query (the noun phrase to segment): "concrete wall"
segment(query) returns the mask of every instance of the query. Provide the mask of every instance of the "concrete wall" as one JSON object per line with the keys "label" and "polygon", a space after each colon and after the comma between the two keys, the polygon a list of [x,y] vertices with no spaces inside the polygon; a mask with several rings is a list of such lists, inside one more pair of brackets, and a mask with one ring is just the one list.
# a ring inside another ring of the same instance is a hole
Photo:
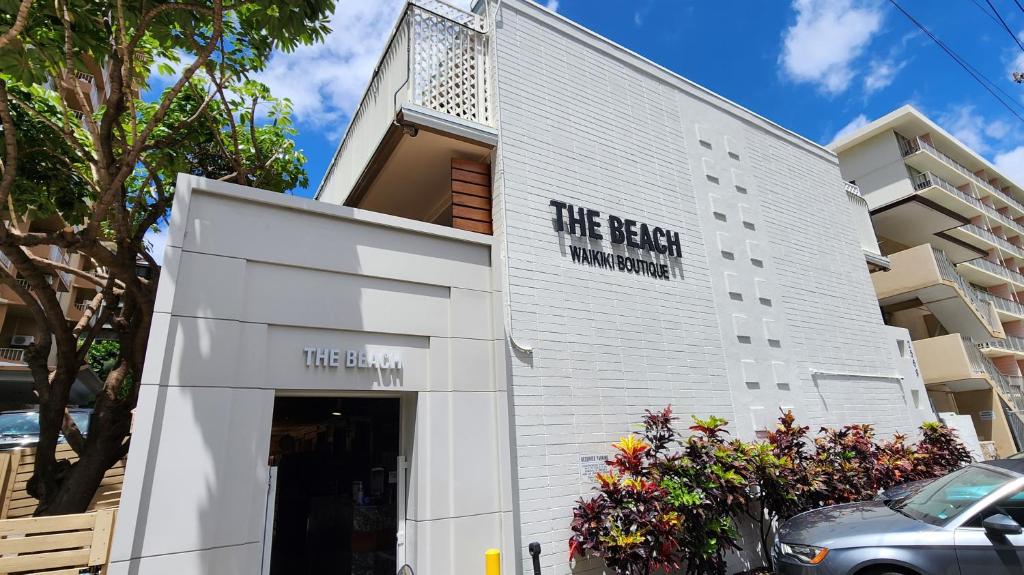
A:
{"label": "concrete wall", "polygon": [[[279,394],[388,396],[401,398],[405,428],[401,449],[410,462],[406,556],[417,573],[470,573],[477,570],[487,547],[512,548],[512,500],[500,284],[491,265],[491,237],[246,188],[182,176],[178,184],[112,555],[111,573],[259,574],[268,488],[268,454],[274,398]],[[304,346],[400,352],[405,367],[398,372],[306,367]]]}
{"label": "concrete wall", "polygon": [[870,208],[875,209],[908,196],[914,192],[914,188],[903,160],[894,132],[887,131],[868,139],[850,150],[841,153],[841,178],[846,181],[854,181],[860,188]]}
{"label": "concrete wall", "polygon": [[[866,422],[876,424],[881,433],[912,432],[921,420],[933,418],[926,404],[918,410],[911,405],[910,386],[924,396],[920,381],[902,381],[895,337],[883,326],[834,155],[532,4],[518,0],[503,1],[495,26],[500,140],[496,167],[496,233],[506,242],[512,335],[520,345],[532,345],[533,355],[511,351],[521,551],[531,540],[542,543],[544,574],[559,575],[571,571],[565,550],[574,500],[591,492],[592,480],[581,472],[581,456],[609,454],[609,443],[634,429],[644,411],[673,404],[684,428],[690,414],[723,416],[733,421],[733,430],[749,440],[789,406],[808,425]],[[551,198],[680,231],[683,254],[669,281],[573,263],[568,253],[573,245],[636,256],[638,252],[556,231]],[[576,565],[576,574],[591,566]]]}

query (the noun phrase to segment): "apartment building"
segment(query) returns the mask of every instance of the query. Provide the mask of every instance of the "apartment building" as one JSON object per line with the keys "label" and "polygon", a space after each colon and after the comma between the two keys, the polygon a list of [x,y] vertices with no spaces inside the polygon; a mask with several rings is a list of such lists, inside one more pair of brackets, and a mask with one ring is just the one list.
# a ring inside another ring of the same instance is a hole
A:
{"label": "apartment building", "polygon": [[[24,349],[34,341],[35,321],[25,304],[13,290],[5,285],[0,285],[0,409],[15,409],[38,403],[33,389],[31,375],[24,359]],[[96,292],[95,287],[82,279],[67,272],[57,271],[50,279],[68,321],[74,323],[81,319],[83,311]],[[100,382],[91,370],[85,369],[80,374],[71,391],[71,404],[86,405],[100,387]],[[37,257],[44,258],[67,266],[78,267],[82,265],[80,256],[69,253],[57,246],[35,246],[29,249]],[[23,232],[50,232],[58,230],[62,225],[57,217],[21,221],[18,226]],[[0,265],[17,278],[17,271],[6,256],[0,252]],[[51,355],[51,366],[56,365],[55,349]]]}
{"label": "apartment building", "polygon": [[[310,561],[339,572],[393,572],[406,563],[418,574],[479,573],[487,547],[502,549],[506,573],[530,572],[527,545],[540,542],[545,575],[600,571],[600,564],[570,564],[566,551],[573,505],[591,489],[612,442],[633,430],[645,410],[672,404],[683,426],[691,415],[727,417],[735,434],[749,440],[764,434],[785,409],[810,426],[871,422],[881,434],[911,433],[933,415],[906,330],[883,324],[868,270],[891,267],[875,240],[864,196],[842,178],[835,154],[535,4],[524,0],[481,2],[469,13],[435,0],[414,0],[405,6],[314,202],[182,175],[178,184],[112,556],[111,572],[294,573]],[[340,480],[306,485],[292,471],[301,463],[307,469],[335,469]],[[314,518],[294,510],[325,510]]]}
{"label": "apartment building", "polygon": [[908,329],[931,402],[937,411],[970,415],[979,440],[993,442],[1001,456],[1016,452],[1021,446],[1024,409],[1024,303],[1024,190],[976,153],[911,106],[904,106],[834,143],[843,178],[859,187],[868,205],[881,252],[890,260],[891,270],[874,272],[871,276],[886,323]]}

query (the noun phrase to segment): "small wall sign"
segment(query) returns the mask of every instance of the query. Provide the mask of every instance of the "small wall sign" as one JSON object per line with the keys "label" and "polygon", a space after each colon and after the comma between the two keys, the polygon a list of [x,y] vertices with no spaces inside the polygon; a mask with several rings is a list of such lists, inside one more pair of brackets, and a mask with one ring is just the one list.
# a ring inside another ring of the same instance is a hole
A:
{"label": "small wall sign", "polygon": [[603,455],[579,455],[580,475],[593,481],[596,474],[600,472],[606,472],[608,469],[606,464],[607,456]]}
{"label": "small wall sign", "polygon": [[402,361],[399,353],[394,351],[376,352],[368,352],[360,350],[344,350],[336,348],[312,347],[304,347],[302,351],[305,357],[305,363],[306,367],[360,369],[398,370],[402,369]]}

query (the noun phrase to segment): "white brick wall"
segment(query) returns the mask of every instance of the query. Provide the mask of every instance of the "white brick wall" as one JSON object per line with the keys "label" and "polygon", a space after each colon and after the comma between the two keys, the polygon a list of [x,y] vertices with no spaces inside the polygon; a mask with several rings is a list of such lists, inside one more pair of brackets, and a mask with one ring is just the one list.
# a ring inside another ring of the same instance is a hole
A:
{"label": "white brick wall", "polygon": [[[773,420],[780,405],[794,407],[805,424],[872,422],[885,434],[912,423],[900,381],[863,376],[895,374],[894,344],[882,325],[834,157],[750,114],[691,86],[523,1],[505,0],[496,25],[498,105],[501,134],[496,171],[496,230],[506,234],[512,326],[516,340],[534,346],[532,357],[510,352],[518,470],[520,543],[541,542],[545,575],[569,573],[566,544],[574,501],[590,492],[591,482],[580,474],[579,455],[608,454],[611,442],[634,428],[644,411],[672,404],[680,416],[715,414],[730,419],[739,435],[752,438],[756,422]],[[612,251],[607,238],[597,246],[554,229],[551,198],[679,231],[682,245],[682,275],[668,282],[572,263],[567,248],[574,244]],[[738,342],[735,324],[749,329],[750,343]],[[860,375],[811,377],[811,369]],[[738,289],[741,301],[728,294]]]}

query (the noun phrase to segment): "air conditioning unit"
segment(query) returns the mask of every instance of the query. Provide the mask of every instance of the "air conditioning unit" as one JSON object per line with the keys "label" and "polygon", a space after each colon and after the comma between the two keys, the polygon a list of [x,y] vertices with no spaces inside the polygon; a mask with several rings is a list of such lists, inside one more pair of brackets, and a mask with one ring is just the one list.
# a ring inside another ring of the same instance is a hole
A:
{"label": "air conditioning unit", "polygon": [[34,343],[34,336],[30,335],[13,335],[11,341],[11,347],[26,347]]}

